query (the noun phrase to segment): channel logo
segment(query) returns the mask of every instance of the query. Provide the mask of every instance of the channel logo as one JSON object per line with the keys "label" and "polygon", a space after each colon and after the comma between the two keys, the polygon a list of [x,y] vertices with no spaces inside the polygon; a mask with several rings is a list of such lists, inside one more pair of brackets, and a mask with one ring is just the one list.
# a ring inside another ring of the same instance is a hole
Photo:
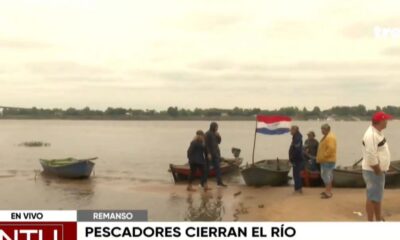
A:
{"label": "channel logo", "polygon": [[69,222],[67,223],[54,223],[56,222],[48,223],[22,223],[0,223],[0,240],[77,240],[77,224]]}

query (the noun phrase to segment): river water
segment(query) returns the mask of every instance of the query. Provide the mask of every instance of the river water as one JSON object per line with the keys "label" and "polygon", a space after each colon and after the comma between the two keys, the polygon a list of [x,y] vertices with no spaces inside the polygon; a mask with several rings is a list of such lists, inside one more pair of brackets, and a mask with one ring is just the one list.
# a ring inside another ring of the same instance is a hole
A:
{"label": "river water", "polygon": [[[207,130],[209,122],[205,121],[75,121],[53,120],[0,120],[0,184],[9,192],[0,198],[1,207],[6,209],[35,208],[57,209],[96,208],[116,208],[115,200],[120,208],[158,208],[157,203],[149,201],[151,194],[143,195],[135,193],[134,199],[128,199],[125,194],[130,187],[145,184],[173,185],[173,180],[167,170],[169,163],[186,163],[186,150],[197,129]],[[95,174],[91,180],[77,181],[44,178],[37,173],[41,170],[38,158],[59,158],[72,157],[81,158],[97,156]],[[361,157],[361,138],[369,122],[330,122],[338,142],[338,165],[350,165]],[[255,123],[250,121],[225,121],[219,123],[222,138],[221,151],[224,156],[231,157],[230,148],[235,147],[241,148],[244,163],[251,162]],[[277,136],[258,135],[255,154],[255,160],[270,158],[287,158],[287,153],[291,138],[289,134]],[[400,121],[391,121],[385,134],[390,146],[393,159],[400,159]],[[303,133],[313,130],[317,133],[317,138],[321,139],[320,127],[323,122],[312,121],[295,122]],[[26,141],[42,141],[52,144],[48,147],[23,147],[18,145]],[[229,184],[243,185],[240,175],[226,179]],[[107,191],[120,189],[121,195],[111,199]],[[156,219],[169,219],[169,214],[152,217]],[[31,196],[23,199],[18,190]],[[167,195],[163,201],[171,201],[171,196]]]}

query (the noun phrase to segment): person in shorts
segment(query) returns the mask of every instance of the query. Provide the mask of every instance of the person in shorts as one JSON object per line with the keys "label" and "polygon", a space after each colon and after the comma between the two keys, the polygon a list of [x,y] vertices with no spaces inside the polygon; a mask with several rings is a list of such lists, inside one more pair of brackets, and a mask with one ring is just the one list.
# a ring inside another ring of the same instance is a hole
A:
{"label": "person in shorts", "polygon": [[333,196],[332,192],[333,172],[335,167],[337,146],[336,139],[335,135],[331,132],[331,128],[329,124],[323,124],[321,127],[321,131],[324,137],[320,141],[318,148],[317,157],[317,161],[320,165],[321,171],[321,177],[323,181],[325,186],[325,190],[321,194],[321,199],[328,199]]}
{"label": "person in shorts", "polygon": [[363,173],[363,177],[366,184],[366,194],[367,192],[366,208],[368,221],[379,221],[384,221],[381,211],[382,201],[385,185],[385,172],[389,169],[391,156],[390,155],[389,147],[385,137],[382,132],[387,126],[388,120],[392,119],[392,116],[383,112],[376,112],[372,118],[372,125],[368,127],[364,135],[362,143],[363,157],[362,165]]}

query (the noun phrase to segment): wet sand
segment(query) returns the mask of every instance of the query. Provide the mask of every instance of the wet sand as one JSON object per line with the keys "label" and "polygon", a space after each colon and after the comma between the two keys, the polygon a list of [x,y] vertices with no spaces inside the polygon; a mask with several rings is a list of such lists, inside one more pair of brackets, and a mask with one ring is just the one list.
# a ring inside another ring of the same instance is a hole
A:
{"label": "wet sand", "polygon": [[[150,221],[269,221],[365,221],[365,213],[364,209],[365,195],[365,189],[335,189],[333,199],[323,200],[318,197],[323,188],[304,188],[304,195],[294,195],[292,187],[267,187],[257,188],[249,187],[239,184],[230,184],[228,188],[217,188],[213,182],[209,185],[213,188],[208,192],[200,191],[186,192],[186,185],[161,182],[131,181],[93,177],[92,179],[80,181],[56,179],[51,179],[40,176],[27,175],[26,178],[16,178],[9,176],[3,176],[0,180],[2,191],[0,198],[1,209],[148,209]],[[384,200],[384,215],[387,221],[400,221],[400,189],[386,189]]]}
{"label": "wet sand", "polygon": [[[364,208],[365,204],[365,189],[334,189],[334,197],[330,199],[320,199],[319,193],[324,189],[320,188],[305,188],[302,195],[293,193],[292,187],[265,187],[257,188],[242,186],[231,186],[225,189],[221,189],[214,186],[210,193],[205,193],[201,191],[193,193],[189,193],[185,192],[185,185],[164,188],[154,187],[138,188],[144,191],[172,191],[178,195],[208,195],[214,198],[223,198],[226,209],[226,213],[222,220],[231,221],[365,221],[366,217]],[[400,221],[400,207],[399,203],[400,193],[400,189],[387,189],[385,192],[383,211],[386,221]]]}

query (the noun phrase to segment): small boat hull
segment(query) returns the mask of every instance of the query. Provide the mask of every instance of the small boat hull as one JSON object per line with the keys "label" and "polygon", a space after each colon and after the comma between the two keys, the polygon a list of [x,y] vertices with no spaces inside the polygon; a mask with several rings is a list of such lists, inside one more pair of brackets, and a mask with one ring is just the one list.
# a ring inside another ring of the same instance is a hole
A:
{"label": "small boat hull", "polygon": [[48,162],[52,160],[45,160],[41,159],[40,162],[42,166],[44,174],[52,175],[57,177],[74,179],[89,178],[93,170],[95,163],[90,160],[77,160],[68,164],[60,166],[53,166]]}
{"label": "small boat hull", "polygon": [[390,166],[393,170],[400,172],[400,160],[394,160],[396,161],[391,161]]}
{"label": "small boat hull", "polygon": [[[349,188],[362,188],[366,187],[362,174],[362,168],[359,166],[355,167],[336,168],[334,171],[333,184],[334,187]],[[390,188],[400,187],[400,171],[398,171],[392,166],[387,173],[386,171],[385,182],[385,187]]]}
{"label": "small boat hull", "polygon": [[290,170],[289,160],[263,160],[258,162],[253,165],[248,166],[241,171],[242,176],[247,186],[280,186],[288,184],[288,174]]}
{"label": "small boat hull", "polygon": [[[169,170],[171,173],[173,177],[175,182],[183,181],[187,180],[190,174],[190,168],[189,164],[184,164],[180,165],[170,164],[170,168]],[[243,160],[242,158],[236,158],[234,159],[224,159],[222,160],[220,165],[221,173],[222,175],[239,169],[239,166],[242,164]],[[211,165],[208,171],[208,177],[214,177],[216,176],[216,172],[212,165]],[[202,174],[200,170],[196,170],[195,177],[200,177],[201,175]]]}
{"label": "small boat hull", "polygon": [[357,170],[343,169],[336,168],[333,172],[333,185],[334,187],[343,188],[361,188],[365,187],[365,183],[363,178],[362,176],[362,172],[361,170]]}

